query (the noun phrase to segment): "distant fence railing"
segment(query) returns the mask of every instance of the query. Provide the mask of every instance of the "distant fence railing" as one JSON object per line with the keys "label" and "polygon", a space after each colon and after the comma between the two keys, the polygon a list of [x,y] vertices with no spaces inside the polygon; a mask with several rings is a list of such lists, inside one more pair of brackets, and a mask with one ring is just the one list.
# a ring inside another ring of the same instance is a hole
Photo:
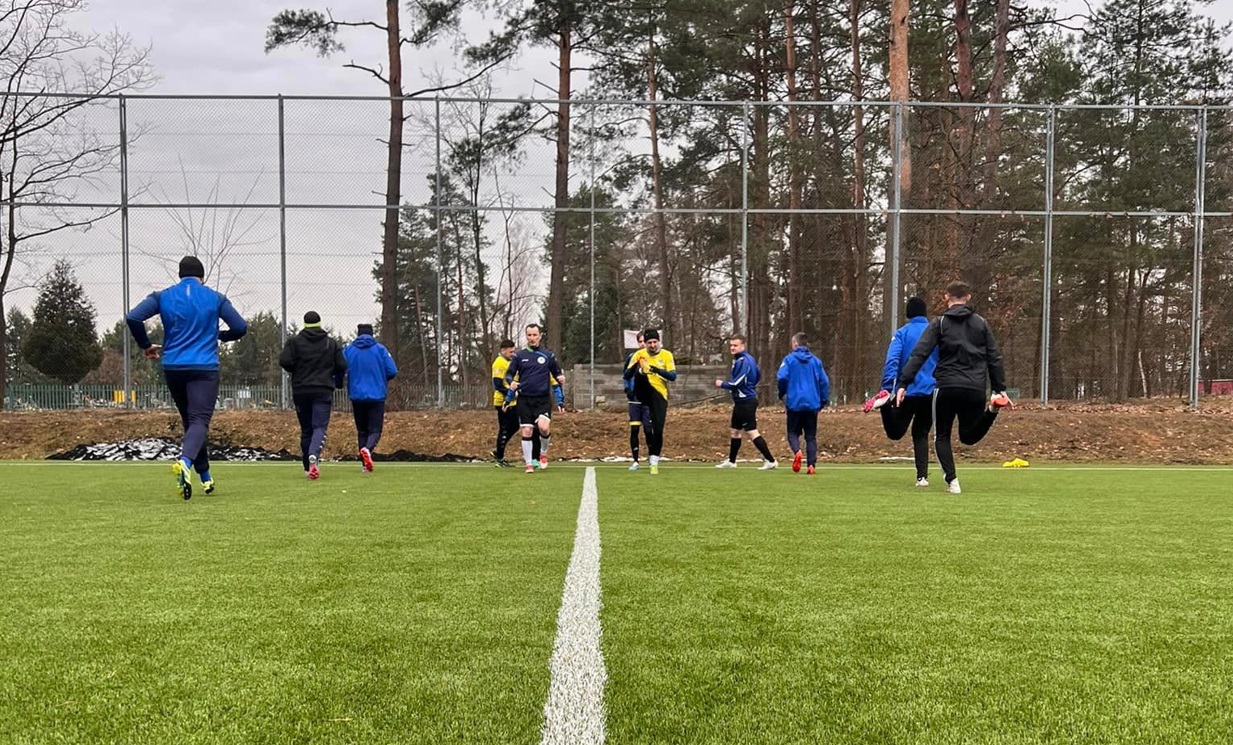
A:
{"label": "distant fence railing", "polygon": [[[174,403],[165,385],[142,385],[131,388],[126,402],[124,389],[120,386],[92,384],[88,385],[9,384],[2,408],[7,411],[77,410],[92,409],[123,409],[128,408],[150,410],[174,409]],[[439,393],[436,385],[397,385],[391,393],[393,408],[409,409],[450,408],[481,408],[492,406],[492,387],[487,384],[447,384]],[[274,386],[221,385],[216,404],[218,410],[279,410],[281,389]],[[351,406],[345,390],[337,390],[334,396],[334,411],[350,412]]]}

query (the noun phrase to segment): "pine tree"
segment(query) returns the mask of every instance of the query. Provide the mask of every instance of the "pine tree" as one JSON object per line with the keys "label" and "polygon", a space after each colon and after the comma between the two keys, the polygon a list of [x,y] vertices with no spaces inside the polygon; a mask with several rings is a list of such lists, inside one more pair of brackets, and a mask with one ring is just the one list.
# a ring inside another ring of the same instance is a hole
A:
{"label": "pine tree", "polygon": [[32,327],[23,345],[22,354],[36,369],[65,384],[75,384],[102,362],[102,352],[95,327],[96,311],[67,261],[59,260],[44,280],[33,312]]}

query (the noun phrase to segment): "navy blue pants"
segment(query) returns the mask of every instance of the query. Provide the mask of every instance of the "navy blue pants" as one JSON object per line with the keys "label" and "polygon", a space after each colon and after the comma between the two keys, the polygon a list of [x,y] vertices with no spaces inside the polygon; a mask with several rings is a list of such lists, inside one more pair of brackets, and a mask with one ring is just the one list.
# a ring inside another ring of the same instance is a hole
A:
{"label": "navy blue pants", "polygon": [[206,473],[209,469],[207,438],[209,425],[213,414],[219,389],[219,372],[215,370],[165,370],[164,375],[172,398],[179,412],[184,430],[182,457],[193,462],[194,468],[198,473]]}
{"label": "navy blue pants", "polygon": [[818,449],[817,440],[817,433],[818,411],[813,410],[799,411],[788,410],[786,413],[788,445],[794,453],[800,450],[800,437],[803,433],[806,443],[806,459],[807,465],[812,466],[816,465]]}
{"label": "navy blue pants", "polygon": [[332,407],[332,393],[306,393],[294,394],[293,399],[300,427],[301,437],[302,462],[304,469],[309,470],[309,455],[320,457],[330,419]]}
{"label": "navy blue pants", "polygon": [[352,401],[353,414],[357,432],[358,448],[363,449],[367,448],[371,454],[375,451],[383,429],[383,422],[385,410],[385,400],[379,401]]}
{"label": "navy blue pants", "polygon": [[889,439],[897,441],[903,438],[911,427],[916,475],[918,479],[928,477],[928,435],[933,423],[932,396],[906,396],[902,404],[896,407],[892,402],[880,408],[884,429]]}
{"label": "navy blue pants", "polygon": [[507,443],[519,430],[518,414],[514,407],[510,407],[503,411],[503,406],[495,406],[498,422],[498,427],[494,455],[497,460],[504,460]]}

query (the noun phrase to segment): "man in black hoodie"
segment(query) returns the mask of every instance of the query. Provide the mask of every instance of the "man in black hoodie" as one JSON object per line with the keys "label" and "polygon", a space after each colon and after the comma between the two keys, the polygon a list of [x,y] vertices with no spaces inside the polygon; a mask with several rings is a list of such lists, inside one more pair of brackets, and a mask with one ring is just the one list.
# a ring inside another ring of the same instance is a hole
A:
{"label": "man in black hoodie", "polygon": [[308,479],[316,480],[319,476],[318,462],[328,427],[332,408],[333,390],[342,387],[347,365],[341,348],[321,327],[321,319],[318,313],[310,311],[304,315],[304,327],[298,334],[288,340],[280,355],[279,365],[290,374],[293,396],[301,431],[302,462]]}
{"label": "man in black hoodie", "polygon": [[[953,451],[950,439],[955,417],[959,422],[959,439],[963,444],[974,445],[987,435],[1001,408],[1014,405],[1007,395],[1001,357],[988,323],[969,307],[971,289],[965,282],[950,283],[946,291],[947,310],[924,330],[900,376],[895,405],[901,405],[922,366],[936,348],[938,353],[934,376],[937,386],[933,394],[933,418],[935,430],[935,449],[950,493],[958,495],[961,491],[956,475]],[[993,394],[986,404],[987,384]]]}

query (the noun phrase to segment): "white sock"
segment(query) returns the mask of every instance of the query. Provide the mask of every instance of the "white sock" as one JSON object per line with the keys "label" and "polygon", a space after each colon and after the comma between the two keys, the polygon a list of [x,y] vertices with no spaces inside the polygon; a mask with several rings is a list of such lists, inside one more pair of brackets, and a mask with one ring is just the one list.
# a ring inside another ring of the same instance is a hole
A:
{"label": "white sock", "polygon": [[649,462],[652,467],[657,466],[659,462],[659,456],[655,455],[651,455],[649,458]]}
{"label": "white sock", "polygon": [[525,463],[528,465],[533,465],[532,455],[533,445],[532,440],[528,438],[524,438],[522,441],[522,451],[523,449]]}
{"label": "white sock", "polygon": [[550,445],[551,440],[551,436],[545,436],[541,434],[541,456],[546,455]]}

